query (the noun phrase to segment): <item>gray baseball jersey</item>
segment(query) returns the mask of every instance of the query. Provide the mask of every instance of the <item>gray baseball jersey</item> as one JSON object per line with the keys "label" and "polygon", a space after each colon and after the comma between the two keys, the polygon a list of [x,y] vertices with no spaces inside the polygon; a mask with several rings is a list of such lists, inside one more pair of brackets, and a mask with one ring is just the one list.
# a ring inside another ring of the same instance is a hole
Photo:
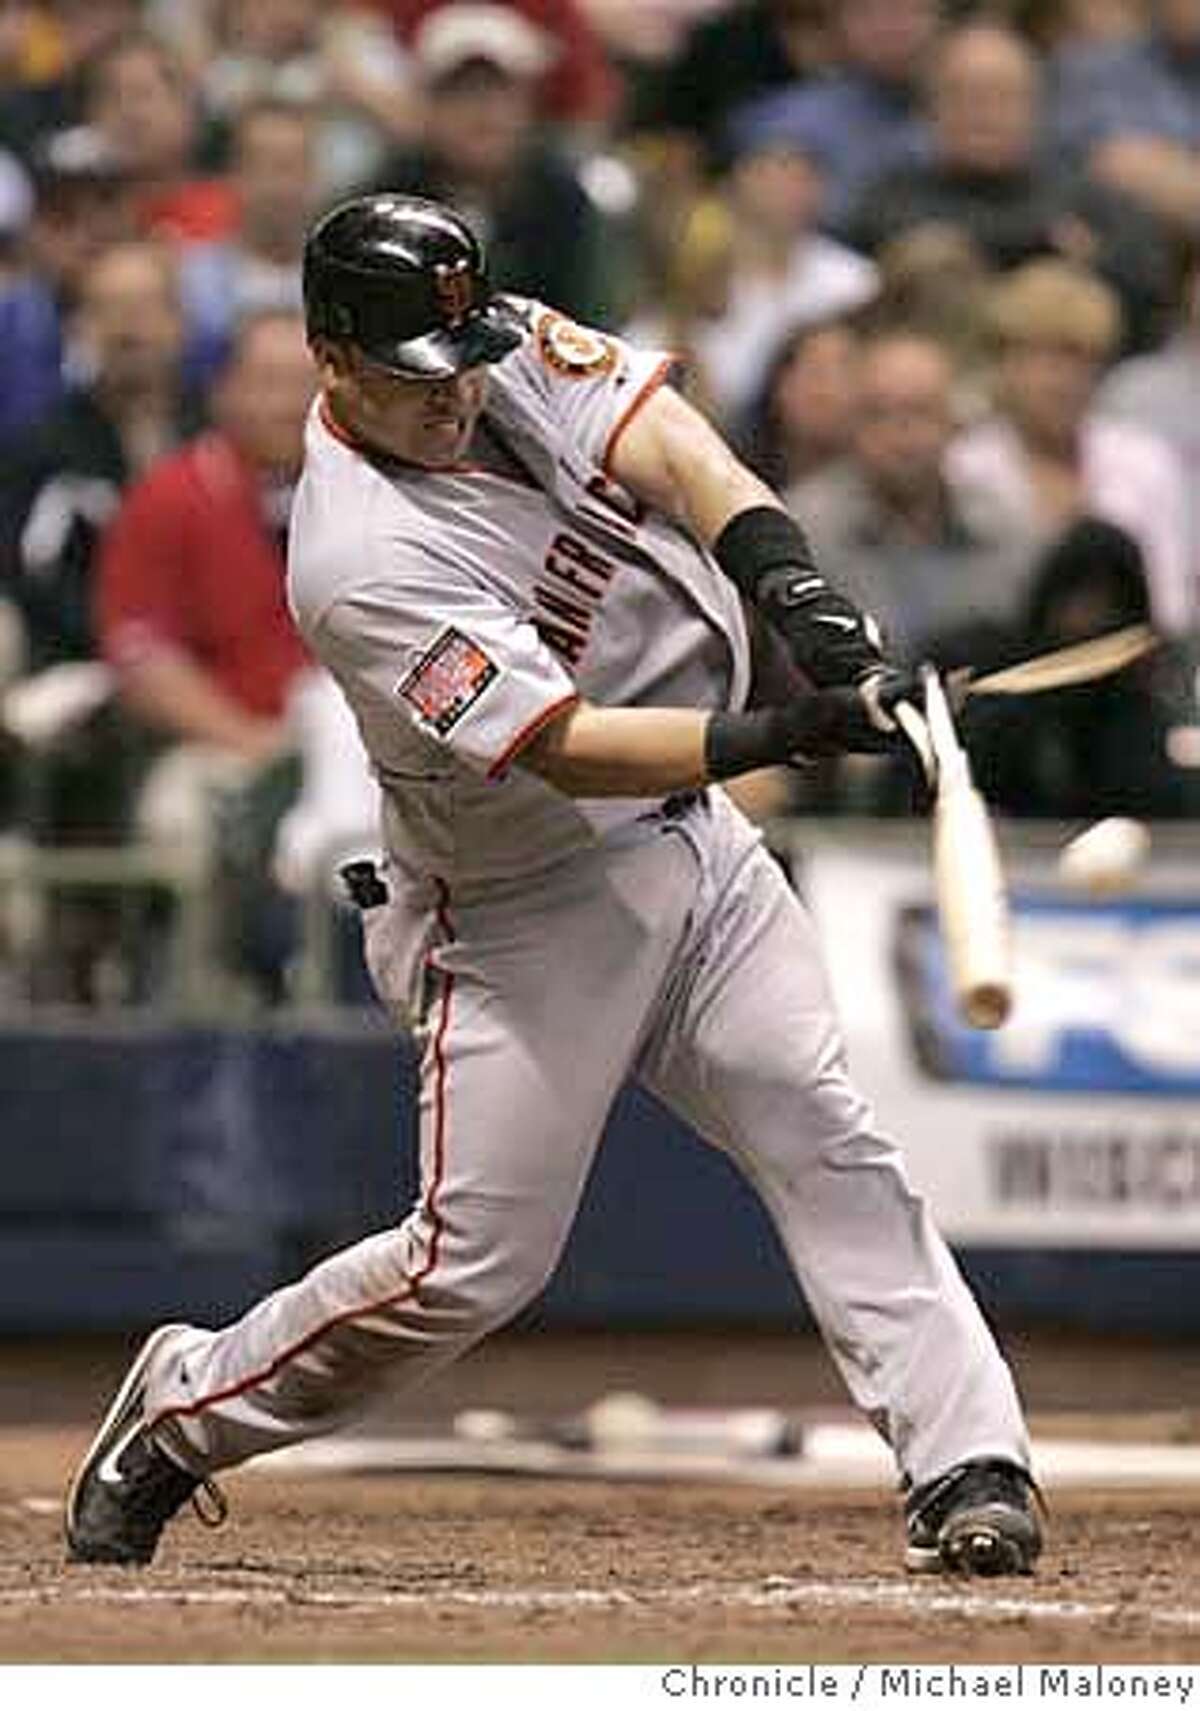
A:
{"label": "gray baseball jersey", "polygon": [[220,1332],[184,1328],[157,1351],[145,1385],[151,1427],[177,1457],[204,1472],[328,1428],[389,1373],[412,1384],[458,1354],[538,1293],[558,1260],[615,1094],[636,1078],[738,1162],[759,1190],[850,1391],[891,1442],[901,1471],[919,1483],[976,1454],[1026,1461],[1025,1430],[1009,1372],[889,1139],[850,1079],[812,925],[754,830],[718,789],[671,801],[572,801],[511,762],[531,733],[579,694],[603,704],[740,706],[750,666],[740,604],[706,553],[665,518],[646,514],[605,471],[623,424],[664,374],[666,364],[530,305],[528,337],[494,371],[471,467],[433,473],[388,463],[345,443],[315,414],[292,528],[292,596],[305,636],[347,692],[385,792],[390,896],[365,912],[366,953],[380,996],[411,1025],[421,1056],[419,1200],[403,1222],[333,1256]]}
{"label": "gray baseball jersey", "polygon": [[574,802],[510,763],[524,741],[577,695],[601,705],[740,707],[750,686],[749,647],[738,595],[707,553],[673,522],[638,505],[606,472],[621,428],[672,367],[662,353],[641,353],[530,303],[528,338],[490,372],[488,401],[469,465],[434,474],[361,456],[317,406],[308,424],[305,473],[295,502],[289,581],[294,612],[307,641],[339,681],[351,704],[384,792],[386,841],[392,858],[410,872],[440,877],[454,886],[521,873],[554,860],[645,810],[642,800]]}

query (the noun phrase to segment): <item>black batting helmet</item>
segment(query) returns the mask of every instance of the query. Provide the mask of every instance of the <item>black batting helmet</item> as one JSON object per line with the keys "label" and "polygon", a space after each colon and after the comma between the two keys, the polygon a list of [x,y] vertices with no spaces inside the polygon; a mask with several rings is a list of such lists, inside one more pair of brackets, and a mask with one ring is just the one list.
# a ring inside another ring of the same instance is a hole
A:
{"label": "black batting helmet", "polygon": [[321,218],[307,237],[302,275],[308,338],[322,336],[355,344],[371,364],[406,378],[442,379],[474,365],[498,361],[518,345],[523,331],[517,311],[490,291],[482,247],[466,223],[447,206],[412,196],[384,192],[343,203]]}

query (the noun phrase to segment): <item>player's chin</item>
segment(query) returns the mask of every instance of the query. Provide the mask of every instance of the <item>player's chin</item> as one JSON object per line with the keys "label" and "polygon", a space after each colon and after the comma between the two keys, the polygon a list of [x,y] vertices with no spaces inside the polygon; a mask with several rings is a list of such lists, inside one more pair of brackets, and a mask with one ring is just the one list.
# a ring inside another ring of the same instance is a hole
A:
{"label": "player's chin", "polygon": [[457,462],[465,449],[468,433],[465,425],[458,418],[449,421],[429,424],[423,428],[415,460],[427,469],[439,469],[449,467]]}

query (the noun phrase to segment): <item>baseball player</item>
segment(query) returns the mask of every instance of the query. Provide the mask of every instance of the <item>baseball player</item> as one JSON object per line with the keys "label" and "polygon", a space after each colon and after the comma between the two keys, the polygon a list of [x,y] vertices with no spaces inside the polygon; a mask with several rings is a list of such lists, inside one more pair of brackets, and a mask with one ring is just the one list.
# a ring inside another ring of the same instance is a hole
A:
{"label": "baseball player", "polygon": [[[1022,1414],[1008,1369],[890,1141],[851,1082],[810,919],[720,782],[768,763],[895,742],[889,709],[910,684],[890,669],[861,614],[827,585],[781,505],[667,383],[671,362],[489,289],[478,242],[448,208],[389,194],[348,202],[317,223],[305,250],[306,319],[321,381],[291,527],[290,597],[302,633],[346,694],[382,787],[385,866],[358,876],[367,958],[379,994],[421,1047],[420,1196],[405,1220],[328,1259],[221,1331],[165,1325],[146,1341],[75,1476],[67,1499],[67,1548],[77,1561],[148,1562],[165,1523],[189,1496],[219,1502],[213,1472],[328,1429],[369,1398],[384,1373],[415,1384],[510,1318],[544,1286],[563,1247],[614,1095],[633,1076],[737,1161],[763,1198],[846,1385],[892,1447],[905,1490],[908,1566],[992,1574],[1030,1571],[1041,1547]],[[773,623],[813,689],[768,709],[746,710],[751,674],[743,598]]]}

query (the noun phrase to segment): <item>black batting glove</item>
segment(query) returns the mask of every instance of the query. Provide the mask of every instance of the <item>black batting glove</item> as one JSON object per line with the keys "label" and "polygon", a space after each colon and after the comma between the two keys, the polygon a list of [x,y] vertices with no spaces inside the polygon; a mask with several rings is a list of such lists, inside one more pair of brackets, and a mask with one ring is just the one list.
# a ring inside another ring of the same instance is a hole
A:
{"label": "black batting glove", "polygon": [[714,545],[714,555],[727,575],[758,608],[784,640],[795,664],[820,688],[855,684],[887,667],[873,620],[829,584],[817,567],[804,533],[786,512],[767,504],[740,513],[726,525]]}
{"label": "black batting glove", "polygon": [[910,699],[918,687],[915,675],[885,670],[861,686],[828,688],[801,695],[784,706],[745,712],[715,713],[709,717],[704,744],[707,776],[715,781],[733,777],[761,766],[791,764],[854,753],[887,754],[906,751],[907,742],[891,714],[898,700]]}

